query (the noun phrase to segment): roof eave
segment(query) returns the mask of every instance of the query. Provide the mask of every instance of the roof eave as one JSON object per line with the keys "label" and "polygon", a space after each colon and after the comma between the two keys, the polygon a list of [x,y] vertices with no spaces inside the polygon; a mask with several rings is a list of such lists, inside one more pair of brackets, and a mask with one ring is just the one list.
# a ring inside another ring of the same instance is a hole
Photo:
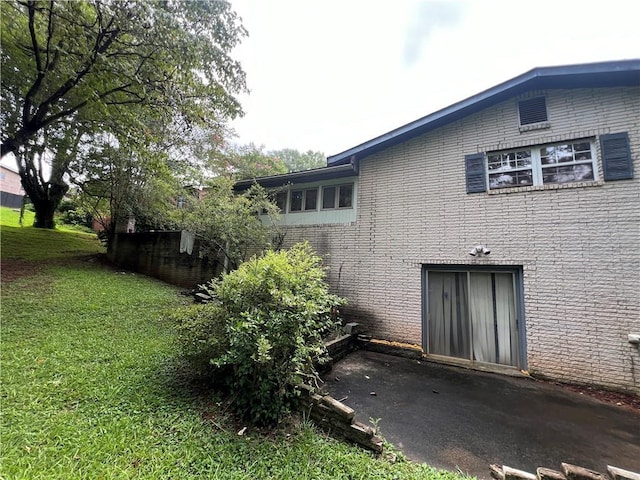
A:
{"label": "roof eave", "polygon": [[379,151],[455,121],[528,90],[555,88],[577,88],[623,86],[640,86],[640,59],[573,65],[535,68],[516,77],[424,117],[340,153],[327,158],[327,165],[339,165],[362,159]]}
{"label": "roof eave", "polygon": [[280,187],[284,185],[291,184],[309,183],[353,176],[357,176],[357,171],[352,164],[348,163],[334,166],[330,166],[309,170],[252,179],[242,180],[235,183],[234,188],[237,191],[242,191],[248,189],[254,184],[258,184],[266,188]]}

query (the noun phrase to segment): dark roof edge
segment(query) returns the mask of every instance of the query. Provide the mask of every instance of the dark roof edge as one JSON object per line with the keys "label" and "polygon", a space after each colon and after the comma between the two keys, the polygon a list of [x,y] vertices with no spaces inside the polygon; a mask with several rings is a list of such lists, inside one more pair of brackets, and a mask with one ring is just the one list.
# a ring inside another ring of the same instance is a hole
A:
{"label": "dark roof edge", "polygon": [[[512,94],[518,94],[528,86],[532,89],[541,88],[560,88],[583,87],[599,84],[603,86],[626,85],[640,85],[640,59],[625,60],[535,68],[504,82],[412,122],[337,154],[327,158],[327,165],[339,165],[354,161],[354,157],[359,160],[382,149],[459,119],[469,114],[503,100]],[[578,81],[583,76],[586,80]]]}
{"label": "dark roof edge", "polygon": [[351,176],[357,176],[357,172],[352,164],[342,164],[335,166],[330,166],[297,172],[290,173],[244,180],[239,181],[235,183],[234,188],[237,191],[246,190],[256,183],[264,187],[277,187],[292,183],[307,183]]}

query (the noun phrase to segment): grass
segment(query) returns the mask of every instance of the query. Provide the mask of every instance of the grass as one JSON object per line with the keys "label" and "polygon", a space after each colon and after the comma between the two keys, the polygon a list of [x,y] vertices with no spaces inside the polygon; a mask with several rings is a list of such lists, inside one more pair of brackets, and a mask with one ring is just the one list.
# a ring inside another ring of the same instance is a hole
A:
{"label": "grass", "polygon": [[[20,226],[19,219],[20,213],[20,209],[18,208],[0,207],[0,223],[4,226],[11,226],[16,227]],[[25,209],[23,221],[23,226],[29,226],[33,225],[34,220],[35,216],[34,212]]]}
{"label": "grass", "polygon": [[1,405],[2,459],[0,470],[1,479],[196,479],[428,479],[457,480],[465,477],[404,461],[392,464],[356,447],[327,438],[305,422],[268,434],[249,429],[243,437],[236,433],[240,426],[225,413],[225,403],[187,378],[177,355],[173,328],[167,314],[187,301],[175,288],[143,276],[120,273],[86,257],[100,250],[94,240],[63,232],[1,226],[3,265],[18,259],[42,262],[44,266],[10,282],[3,282],[2,294]]}
{"label": "grass", "polygon": [[[6,207],[0,207],[1,241],[0,259],[7,259],[37,261],[66,258],[84,254],[88,255],[105,251],[95,234],[83,233],[68,229],[58,228],[54,230],[38,229],[31,226],[19,227],[19,212]],[[33,221],[33,212],[26,211],[23,225],[31,225]]]}

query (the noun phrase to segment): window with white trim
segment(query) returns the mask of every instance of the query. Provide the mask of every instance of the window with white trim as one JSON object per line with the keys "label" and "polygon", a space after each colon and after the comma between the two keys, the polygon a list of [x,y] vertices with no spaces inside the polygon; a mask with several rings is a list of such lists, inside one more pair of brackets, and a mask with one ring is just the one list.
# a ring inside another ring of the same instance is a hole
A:
{"label": "window with white trim", "polygon": [[322,210],[352,208],[353,204],[353,184],[338,185],[324,186],[322,190]]}
{"label": "window with white trim", "polygon": [[522,186],[556,184],[597,180],[597,171],[595,161],[595,149],[593,139],[583,139],[567,142],[557,143],[497,152],[488,152],[486,159],[489,190]]}
{"label": "window with white trim", "polygon": [[317,206],[318,188],[312,188],[308,189],[291,190],[289,209],[290,212],[313,211],[317,211]]}

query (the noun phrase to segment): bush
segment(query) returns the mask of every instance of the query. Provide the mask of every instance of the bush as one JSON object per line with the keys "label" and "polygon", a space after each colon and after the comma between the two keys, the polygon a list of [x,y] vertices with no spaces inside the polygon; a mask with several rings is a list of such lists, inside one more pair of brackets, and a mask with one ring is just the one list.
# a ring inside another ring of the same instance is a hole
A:
{"label": "bush", "polygon": [[286,414],[298,393],[297,386],[303,383],[313,386],[318,377],[313,362],[322,363],[326,358],[323,336],[338,324],[337,307],[345,303],[340,297],[329,293],[321,260],[306,242],[278,252],[270,251],[243,264],[237,270],[209,283],[205,289],[215,299],[212,303],[193,307],[178,314],[179,335],[184,353],[198,364],[208,357],[212,365],[224,371],[226,375],[224,380],[233,393],[233,403],[238,413],[257,424],[273,424]]}
{"label": "bush", "polygon": [[90,228],[92,227],[93,220],[91,214],[87,212],[81,207],[77,203],[75,200],[64,199],[57,208],[58,215],[58,221],[63,224],[75,226],[80,226]]}
{"label": "bush", "polygon": [[224,354],[228,348],[227,338],[224,331],[223,313],[220,305],[212,304],[193,304],[178,310],[173,315],[173,319],[178,323],[178,339],[184,355],[196,369],[197,375],[207,375],[211,373],[212,366],[211,360]]}

